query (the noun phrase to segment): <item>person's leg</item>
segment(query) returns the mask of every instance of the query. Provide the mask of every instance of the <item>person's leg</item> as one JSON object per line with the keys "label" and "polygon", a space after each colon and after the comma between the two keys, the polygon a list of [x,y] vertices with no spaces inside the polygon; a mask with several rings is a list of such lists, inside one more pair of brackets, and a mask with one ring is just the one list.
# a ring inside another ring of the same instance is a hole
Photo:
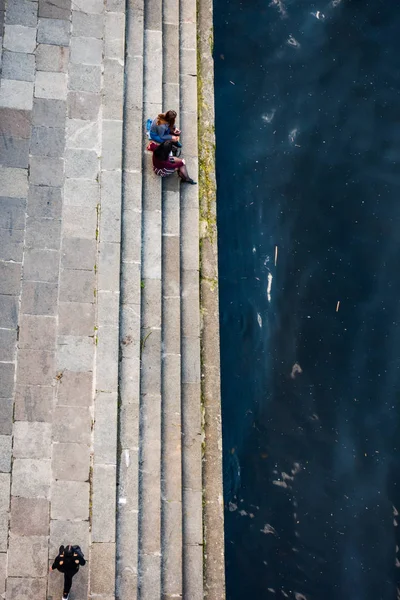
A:
{"label": "person's leg", "polygon": [[75,574],[75,572],[67,571],[65,572],[64,573],[64,586],[63,595],[67,597],[71,588],[72,584],[72,579]]}
{"label": "person's leg", "polygon": [[183,164],[178,170],[178,175],[182,180],[183,182],[192,183],[194,184],[195,182],[191,179],[189,175],[185,164]]}

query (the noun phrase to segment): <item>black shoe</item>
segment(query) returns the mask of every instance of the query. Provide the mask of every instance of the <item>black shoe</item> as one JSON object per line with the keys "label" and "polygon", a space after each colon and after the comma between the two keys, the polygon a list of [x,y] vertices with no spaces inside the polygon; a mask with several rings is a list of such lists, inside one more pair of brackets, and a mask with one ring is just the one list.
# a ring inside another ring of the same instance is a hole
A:
{"label": "black shoe", "polygon": [[69,593],[63,593],[62,600],[68,600],[69,598]]}
{"label": "black shoe", "polygon": [[197,181],[196,183],[193,179],[189,178],[190,179],[181,180],[185,183],[187,183],[193,185],[197,185]]}

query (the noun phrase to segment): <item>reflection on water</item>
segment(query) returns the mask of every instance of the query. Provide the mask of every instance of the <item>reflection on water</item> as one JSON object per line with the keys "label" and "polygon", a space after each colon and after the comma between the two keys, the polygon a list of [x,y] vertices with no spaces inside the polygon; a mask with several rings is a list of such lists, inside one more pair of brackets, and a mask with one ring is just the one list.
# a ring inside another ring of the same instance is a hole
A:
{"label": "reflection on water", "polygon": [[303,0],[214,0],[216,80],[216,114],[220,290],[227,582],[228,600],[283,598],[314,600],[393,600],[400,597],[399,515],[400,503],[400,171],[400,119],[399,114],[400,12],[395,3],[381,0],[335,0],[319,3]]}

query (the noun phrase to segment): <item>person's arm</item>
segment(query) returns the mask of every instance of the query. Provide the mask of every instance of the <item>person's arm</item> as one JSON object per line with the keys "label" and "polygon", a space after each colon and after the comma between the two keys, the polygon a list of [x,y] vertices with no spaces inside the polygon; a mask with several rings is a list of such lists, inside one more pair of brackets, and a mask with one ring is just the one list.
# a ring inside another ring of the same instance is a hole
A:
{"label": "person's arm", "polygon": [[184,164],[185,164],[183,159],[179,159],[175,157],[170,157],[169,160],[169,162],[173,164],[174,168],[178,169]]}
{"label": "person's arm", "polygon": [[176,137],[169,133],[166,132],[170,130],[169,129],[168,125],[164,124],[157,126],[158,131],[157,134],[163,141],[172,140]]}
{"label": "person's arm", "polygon": [[58,569],[60,561],[60,557],[61,556],[57,555],[50,569],[51,570],[53,570]]}

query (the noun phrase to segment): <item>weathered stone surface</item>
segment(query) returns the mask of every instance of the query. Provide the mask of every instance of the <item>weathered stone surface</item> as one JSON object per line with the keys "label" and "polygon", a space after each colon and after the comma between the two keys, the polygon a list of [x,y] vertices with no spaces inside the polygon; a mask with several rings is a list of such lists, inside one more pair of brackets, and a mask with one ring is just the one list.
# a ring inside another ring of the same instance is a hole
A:
{"label": "weathered stone surface", "polygon": [[11,477],[9,473],[0,473],[0,512],[4,512],[9,510],[10,500],[10,477]]}
{"label": "weathered stone surface", "polygon": [[60,303],[59,308],[59,332],[61,335],[72,336],[93,336],[95,333],[95,305],[90,303]]}
{"label": "weathered stone surface", "polygon": [[94,267],[96,260],[96,242],[94,239],[76,238],[71,238],[63,239],[62,254],[62,263],[63,267],[69,269],[92,270]]}
{"label": "weathered stone surface", "polygon": [[6,398],[0,400],[0,434],[7,435],[11,435],[12,431],[13,415],[13,398],[4,399]]}
{"label": "weathered stone surface", "polygon": [[33,104],[33,110],[32,119],[33,125],[51,127],[64,127],[67,109],[67,103],[62,100],[53,100],[49,99],[35,98]]}
{"label": "weathered stone surface", "polygon": [[61,157],[63,154],[65,142],[65,131],[61,128],[37,127],[33,127],[30,148],[31,155],[38,155],[52,157]]}
{"label": "weathered stone surface", "polygon": [[26,349],[20,349],[18,353],[17,374],[18,382],[22,384],[39,385],[52,385],[54,374],[54,356],[52,352],[48,352]]}
{"label": "weathered stone surface", "polygon": [[67,96],[67,77],[65,73],[44,71],[37,71],[35,82],[35,97],[38,98],[66,100]]}
{"label": "weathered stone surface", "polygon": [[75,406],[90,406],[92,399],[92,392],[93,372],[76,372],[64,371],[62,377],[59,382],[58,393],[58,405]]}
{"label": "weathered stone surface", "polygon": [[59,336],[57,342],[57,370],[88,371],[93,367],[94,351],[95,347],[93,337],[81,336]]}
{"label": "weathered stone surface", "polygon": [[2,382],[2,386],[0,388],[0,398],[7,398],[12,397],[13,393],[14,385],[14,375],[15,365],[12,363],[0,363],[0,381]]}
{"label": "weathered stone surface", "polygon": [[4,553],[0,553],[0,595],[4,595],[5,590],[5,586],[7,571],[7,555],[5,551]]}
{"label": "weathered stone surface", "polygon": [[11,492],[13,496],[20,496],[28,498],[49,498],[51,475],[51,461],[40,459],[15,459],[13,462],[13,472]]}
{"label": "weathered stone surface", "polygon": [[100,94],[95,94],[84,92],[69,92],[68,97],[68,117],[74,119],[81,119],[96,120],[99,112],[101,100]]}
{"label": "weathered stone surface", "polygon": [[190,545],[188,544],[184,546],[183,556],[184,564],[184,588],[189,597],[195,599],[204,598],[203,585],[203,566],[204,562],[203,549],[203,545]]}
{"label": "weathered stone surface", "polygon": [[95,416],[94,439],[94,460],[99,464],[109,464],[116,465],[117,443],[117,393],[108,393],[98,392],[95,401]]}
{"label": "weathered stone surface", "polygon": [[37,4],[29,0],[12,0],[14,1],[7,4],[6,21],[7,24],[16,24],[23,25],[29,27],[36,27],[37,23]]}
{"label": "weathered stone surface", "polygon": [[11,167],[28,168],[29,144],[29,140],[5,136],[1,136],[0,141],[0,163],[4,166]]}
{"label": "weathered stone surface", "polygon": [[76,64],[101,65],[103,49],[103,44],[101,40],[86,36],[84,37],[72,37],[71,42],[71,63]]}
{"label": "weathered stone surface", "polygon": [[99,254],[98,281],[100,290],[119,291],[119,272],[120,250],[119,244],[118,244],[104,242],[100,243]]}
{"label": "weathered stone surface", "polygon": [[33,53],[36,46],[36,27],[28,27],[21,25],[16,25],[6,24],[4,28],[4,32],[3,47],[7,50],[14,52]]}
{"label": "weathered stone surface", "polygon": [[53,158],[38,156],[32,156],[30,163],[30,183],[34,185],[38,185],[54,187],[62,187],[64,176],[64,161],[60,158]]}
{"label": "weathered stone surface", "polygon": [[[0,89],[0,106],[3,107],[15,109],[19,109],[29,111],[32,109],[33,97],[33,82],[19,81],[4,79]],[[1,192],[6,195],[4,191]]]}
{"label": "weathered stone surface", "polygon": [[60,246],[61,228],[61,221],[56,219],[39,219],[32,217],[28,217],[26,227],[25,246],[28,248],[58,250]]}
{"label": "weathered stone surface", "polygon": [[115,542],[115,527],[116,497],[115,493],[116,485],[116,465],[95,465],[93,472],[92,516],[92,541],[105,543],[110,542]]}
{"label": "weathered stone surface", "polygon": [[0,435],[0,472],[10,472],[11,468],[11,445],[12,439],[11,435]]}
{"label": "weathered stone surface", "polygon": [[61,189],[56,187],[36,186],[31,185],[29,189],[27,212],[30,217],[54,219],[57,219],[61,217],[62,200],[61,195]]}
{"label": "weathered stone surface", "polygon": [[58,442],[90,444],[91,424],[91,415],[88,408],[80,407],[80,408],[65,406],[57,406],[54,411],[53,436],[54,440]]}
{"label": "weathered stone surface", "polygon": [[115,543],[95,543],[92,545],[91,558],[92,567],[91,572],[91,594],[100,594],[113,596],[115,591]]}
{"label": "weathered stone surface", "polygon": [[101,89],[101,67],[97,65],[74,64],[70,64],[69,71],[69,89],[79,91],[93,93],[99,93]]}
{"label": "weathered stone surface", "polygon": [[53,477],[57,480],[80,481],[87,481],[89,477],[90,457],[90,447],[84,444],[74,443],[59,443],[53,445],[52,467]]}
{"label": "weathered stone surface", "polygon": [[8,262],[0,262],[0,280],[2,283],[2,293],[14,295],[19,293],[20,284],[21,266],[20,264]]}
{"label": "weathered stone surface", "polygon": [[43,281],[51,283],[56,283],[58,280],[59,256],[59,252],[53,250],[30,248],[25,250],[24,263],[24,276],[27,281]]}
{"label": "weathered stone surface", "polygon": [[67,148],[65,155],[65,169],[66,177],[89,179],[95,179],[99,169],[99,160],[96,151],[92,150],[76,149]]}
{"label": "weathered stone surface", "polygon": [[64,192],[64,201],[65,205],[72,206],[96,207],[99,201],[99,185],[97,181],[93,181],[76,179],[67,179],[65,183]]}
{"label": "weathered stone surface", "polygon": [[124,68],[118,59],[104,59],[104,75],[103,98],[103,114],[105,119],[122,119],[123,109],[123,74]]}
{"label": "weathered stone surface", "polygon": [[123,60],[124,54],[124,44],[125,22],[125,15],[122,13],[112,13],[108,12],[105,17],[105,58],[114,58]]}
{"label": "weathered stone surface", "polygon": [[115,392],[118,387],[118,328],[114,327],[102,327],[99,331],[96,360],[97,370],[96,385],[98,390],[110,392]]}
{"label": "weathered stone surface", "polygon": [[123,263],[121,271],[121,297],[123,303],[132,304],[140,304],[141,282],[140,263]]}
{"label": "weathered stone surface", "polygon": [[65,544],[66,540],[73,545],[79,545],[86,556],[89,551],[89,521],[76,521],[52,520],[50,523],[50,540],[49,555],[54,558],[58,553],[59,548],[61,544]]}
{"label": "weathered stone surface", "polygon": [[106,326],[117,327],[119,320],[119,304],[120,298],[118,292],[99,291],[98,293],[97,316],[99,325],[102,327]]}
{"label": "weathered stone surface", "polygon": [[56,317],[29,315],[22,314],[20,318],[20,325],[19,348],[38,348],[44,350],[48,350],[54,346],[56,335]]}
{"label": "weathered stone surface", "polygon": [[66,131],[67,138],[66,142],[67,148],[96,149],[99,148],[99,127],[96,121],[81,120],[73,119],[68,119],[67,122],[67,133]]}
{"label": "weathered stone surface", "polygon": [[0,167],[0,189],[4,197],[15,198],[26,198],[28,189],[27,170],[14,168]]}
{"label": "weathered stone surface", "polygon": [[47,537],[43,536],[29,536],[19,537],[11,534],[9,542],[8,563],[8,572],[9,576],[32,577],[44,577],[47,572],[47,558],[48,548]]}
{"label": "weathered stone surface", "polygon": [[86,520],[89,518],[89,483],[84,482],[66,481],[56,481],[52,483],[51,498],[51,518],[61,520],[75,520],[79,519]]}
{"label": "weathered stone surface", "polygon": [[88,14],[84,12],[76,11],[72,11],[72,36],[81,36],[93,38],[103,38],[103,16],[101,15]]}
{"label": "weathered stone surface", "polygon": [[10,527],[12,534],[23,536],[47,536],[49,531],[49,502],[45,499],[24,498],[20,497],[11,497],[11,522]]}
{"label": "weathered stone surface", "polygon": [[195,337],[191,338],[182,338],[182,381],[185,383],[196,383],[200,381],[201,374],[200,363],[200,339]]}
{"label": "weathered stone surface", "polygon": [[10,52],[4,51],[2,57],[2,77],[5,79],[12,79],[33,82],[35,75],[35,59],[34,55],[20,52]]}
{"label": "weathered stone surface", "polygon": [[102,168],[106,170],[119,169],[121,168],[122,158],[122,121],[111,121],[103,120],[102,141]]}
{"label": "weathered stone surface", "polygon": [[95,285],[94,273],[90,271],[70,270],[64,270],[61,274],[60,301],[78,302],[89,303],[94,301]]}
{"label": "weathered stone surface", "polygon": [[69,19],[71,12],[71,0],[39,0],[39,17],[45,17],[53,19]]}
{"label": "weathered stone surface", "polygon": [[24,230],[25,226],[25,219],[26,201],[25,199],[15,198],[0,197],[0,228],[18,230]]}
{"label": "weathered stone surface", "polygon": [[0,327],[5,328],[16,328],[18,319],[18,300],[16,296],[4,295],[0,295]]}
{"label": "weathered stone surface", "polygon": [[15,397],[15,421],[29,421],[46,422],[50,423],[52,419],[53,397],[53,388],[41,386],[29,386],[17,385]]}
{"label": "weathered stone surface", "polygon": [[41,18],[38,25],[37,39],[38,43],[59,45],[60,46],[69,46],[69,40],[70,22],[66,20],[59,20],[55,19]]}
{"label": "weathered stone surface", "polygon": [[23,232],[20,230],[9,229],[1,231],[0,244],[0,260],[9,261],[22,262],[23,250]]}
{"label": "weathered stone surface", "polygon": [[43,422],[29,422],[19,421],[14,424],[14,433],[13,456],[19,458],[42,458],[47,459],[51,458],[51,424]]}
{"label": "weathered stone surface", "polygon": [[9,577],[7,581],[7,591],[6,600],[26,600],[29,598],[35,598],[35,600],[46,600],[46,578],[33,578],[13,577]]}
{"label": "weathered stone surface", "polygon": [[35,282],[23,281],[22,288],[22,298],[21,311],[27,314],[46,315],[56,315],[58,287],[56,283],[53,284],[44,282]]}
{"label": "weathered stone surface", "polygon": [[[99,233],[96,233],[97,227],[97,211],[95,207],[87,206],[83,207],[69,206],[65,206],[63,212],[63,233],[66,238],[78,238],[94,240]],[[93,268],[94,263],[92,265]]]}

